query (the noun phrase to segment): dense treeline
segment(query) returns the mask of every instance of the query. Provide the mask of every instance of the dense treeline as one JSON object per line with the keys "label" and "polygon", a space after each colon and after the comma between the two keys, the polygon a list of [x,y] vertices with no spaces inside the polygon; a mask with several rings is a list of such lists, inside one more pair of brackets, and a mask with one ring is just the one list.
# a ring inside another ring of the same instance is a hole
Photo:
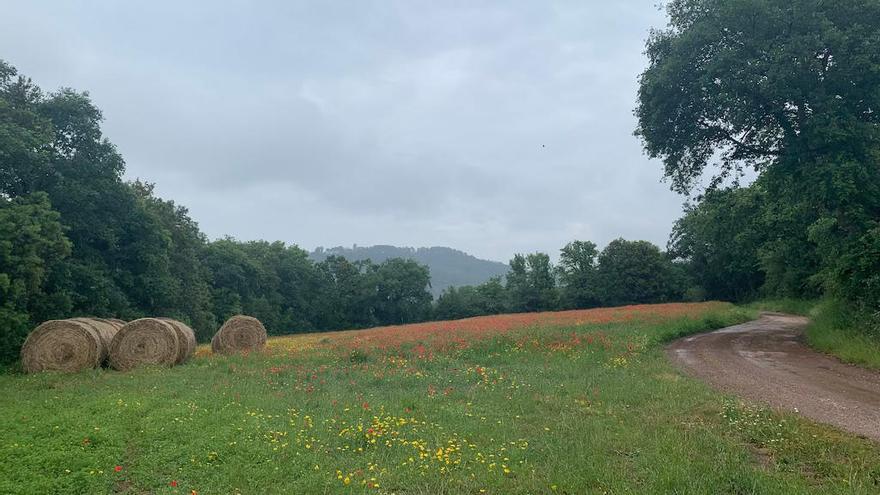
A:
{"label": "dense treeline", "polygon": [[432,294],[436,297],[447,287],[479,284],[493,277],[504,277],[510,268],[504,263],[480,259],[458,250],[447,247],[423,247],[419,248],[391,246],[387,245],[359,246],[349,247],[337,247],[327,248],[319,247],[310,253],[310,258],[319,262],[330,256],[341,256],[351,261],[368,260],[378,263],[393,258],[411,259],[429,268],[431,275]]}
{"label": "dense treeline", "polygon": [[438,318],[449,319],[508,312],[523,312],[588,308],[603,306],[679,301],[685,297],[691,284],[684,266],[649,242],[618,239],[611,242],[600,252],[594,243],[587,241],[573,241],[560,250],[559,262],[554,266],[546,253],[518,254],[510,261],[510,270],[505,283],[498,277],[480,285],[447,288],[436,301],[435,313]]}
{"label": "dense treeline", "polygon": [[[640,79],[638,130],[650,155],[662,159],[673,190],[692,192],[708,170],[713,170],[711,184],[676,224],[670,244],[670,253],[684,261],[704,297],[738,300],[760,297],[829,298],[850,308],[853,326],[880,335],[880,49],[880,2],[866,0],[812,1],[802,0],[675,0],[669,4],[670,26],[653,33],[646,46],[650,64]],[[723,186],[747,167],[758,171],[758,179],[747,187]]]}

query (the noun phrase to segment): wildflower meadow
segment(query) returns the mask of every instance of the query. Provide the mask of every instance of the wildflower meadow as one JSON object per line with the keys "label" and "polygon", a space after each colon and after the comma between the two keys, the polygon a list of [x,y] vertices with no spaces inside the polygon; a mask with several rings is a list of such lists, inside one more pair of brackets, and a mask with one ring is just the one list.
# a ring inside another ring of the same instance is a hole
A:
{"label": "wildflower meadow", "polygon": [[880,487],[880,449],[874,444],[790,415],[783,415],[721,395],[670,366],[663,352],[663,344],[679,336],[741,322],[755,316],[748,310],[721,303],[651,305],[564,312],[505,315],[354,331],[271,338],[264,353],[220,358],[201,348],[190,363],[170,369],[146,368],[127,373],[99,370],[71,374],[0,375],[0,493],[246,494],[299,493],[449,494],[578,493],[877,493]]}

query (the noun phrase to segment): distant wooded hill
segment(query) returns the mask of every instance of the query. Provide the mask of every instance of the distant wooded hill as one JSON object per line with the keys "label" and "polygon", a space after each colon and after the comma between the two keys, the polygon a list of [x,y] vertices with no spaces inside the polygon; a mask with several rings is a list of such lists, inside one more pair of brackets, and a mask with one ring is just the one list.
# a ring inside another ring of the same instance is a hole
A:
{"label": "distant wooded hill", "polygon": [[509,269],[507,264],[499,262],[480,259],[461,251],[446,247],[413,248],[384,245],[365,247],[355,245],[351,248],[337,247],[325,249],[321,247],[310,253],[310,257],[318,263],[332,255],[341,256],[351,261],[369,259],[378,264],[389,258],[398,258],[411,259],[428,266],[430,270],[432,292],[436,297],[442,290],[451,286],[478,285],[494,277],[506,275]]}

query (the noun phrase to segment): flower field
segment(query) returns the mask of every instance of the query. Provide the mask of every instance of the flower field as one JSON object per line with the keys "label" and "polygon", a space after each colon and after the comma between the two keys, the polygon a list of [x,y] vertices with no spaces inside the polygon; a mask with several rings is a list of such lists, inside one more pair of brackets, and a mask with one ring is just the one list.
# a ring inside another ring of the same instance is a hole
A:
{"label": "flower field", "polygon": [[[451,321],[433,322],[374,328],[366,330],[299,335],[275,338],[267,345],[273,354],[286,354],[332,342],[333,346],[354,349],[381,351],[396,350],[409,343],[418,343],[423,352],[453,348],[463,349],[483,339],[535,327],[567,327],[631,322],[646,323],[659,322],[673,318],[696,316],[717,310],[724,305],[717,303],[689,304],[683,303],[645,305],[538,313],[526,313],[484,316]],[[209,349],[205,348],[201,353],[205,355]]]}
{"label": "flower field", "polygon": [[562,312],[504,315],[363,330],[271,338],[264,353],[221,358],[202,348],[190,364],[170,369],[143,369],[127,374],[99,370],[70,375],[1,375],[0,493],[262,494],[277,493],[477,494],[484,493],[876,493],[880,477],[880,452],[875,445],[805,421],[727,399],[669,367],[661,344],[677,336],[740,322],[753,314],[723,303],[649,305]]}

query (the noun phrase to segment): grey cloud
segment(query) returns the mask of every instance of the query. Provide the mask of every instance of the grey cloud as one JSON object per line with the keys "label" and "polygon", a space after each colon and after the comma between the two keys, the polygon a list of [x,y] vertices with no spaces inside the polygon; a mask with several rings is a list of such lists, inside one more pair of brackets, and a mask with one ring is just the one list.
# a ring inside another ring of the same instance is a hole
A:
{"label": "grey cloud", "polygon": [[209,236],[280,239],[307,247],[349,244],[449,245],[488,258],[507,260],[514,252],[542,250],[553,253],[567,241],[581,237],[603,244],[616,237],[644,238],[663,245],[683,200],[659,182],[661,166],[646,159],[633,135],[636,78],[646,63],[641,50],[649,29],[664,22],[651,0],[617,2],[167,2],[24,2],[6,5],[9,29],[0,32],[1,55],[49,90],[63,85],[89,91],[106,116],[105,132],[127,159],[128,176],[156,181],[158,192],[188,206]]}

